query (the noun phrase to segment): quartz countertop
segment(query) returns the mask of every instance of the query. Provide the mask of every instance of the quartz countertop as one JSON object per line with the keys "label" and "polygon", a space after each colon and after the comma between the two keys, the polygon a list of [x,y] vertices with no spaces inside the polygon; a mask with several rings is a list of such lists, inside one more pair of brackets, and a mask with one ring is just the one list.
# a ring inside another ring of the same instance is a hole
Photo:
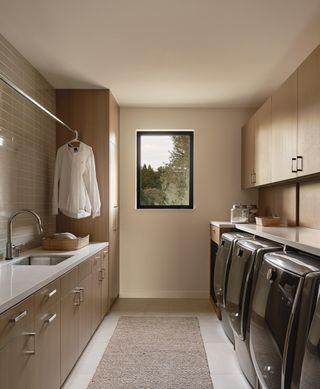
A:
{"label": "quartz countertop", "polygon": [[[44,250],[40,248],[31,250],[24,252],[21,256],[10,261],[4,261],[0,262],[0,314],[29,296],[49,283],[62,275],[101,250],[107,247],[109,243],[92,243],[87,246],[78,250],[72,251],[58,251]],[[48,255],[69,256],[71,257],[56,265],[49,266],[37,265],[16,265],[17,262],[31,255]]]}
{"label": "quartz countertop", "polygon": [[317,256],[320,256],[320,230],[313,229],[304,227],[268,227],[258,226],[254,224],[236,224],[236,229],[243,231],[274,241]]}

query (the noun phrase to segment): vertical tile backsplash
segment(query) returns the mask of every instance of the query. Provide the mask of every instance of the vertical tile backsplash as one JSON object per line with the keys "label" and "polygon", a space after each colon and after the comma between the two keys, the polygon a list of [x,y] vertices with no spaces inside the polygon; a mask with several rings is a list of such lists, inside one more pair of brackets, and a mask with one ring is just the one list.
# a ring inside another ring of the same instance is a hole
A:
{"label": "vertical tile backsplash", "polygon": [[[35,210],[40,216],[44,226],[45,234],[55,233],[55,216],[51,216],[51,201],[56,144],[56,129],[55,122],[33,105],[0,81],[0,255],[4,253],[7,233],[7,219],[13,211],[23,208]],[[55,113],[55,90],[41,75],[4,37],[0,34],[0,71],[18,86],[51,111]],[[24,215],[19,215],[13,223],[13,244],[22,244],[29,243],[34,246],[39,245],[39,239],[35,225],[35,221],[32,216]]]}

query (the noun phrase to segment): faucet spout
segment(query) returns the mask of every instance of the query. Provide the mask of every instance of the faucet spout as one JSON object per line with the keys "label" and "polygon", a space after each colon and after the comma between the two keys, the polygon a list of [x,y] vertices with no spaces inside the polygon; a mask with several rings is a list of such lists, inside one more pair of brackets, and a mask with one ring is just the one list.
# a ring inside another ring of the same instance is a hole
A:
{"label": "faucet spout", "polygon": [[7,234],[6,255],[6,260],[10,260],[13,259],[13,252],[14,246],[12,242],[12,223],[16,216],[23,213],[28,213],[32,214],[35,218],[36,219],[38,228],[39,234],[43,234],[43,229],[41,220],[39,215],[35,212],[31,210],[27,209],[22,209],[13,213],[10,217],[8,221],[7,228]]}

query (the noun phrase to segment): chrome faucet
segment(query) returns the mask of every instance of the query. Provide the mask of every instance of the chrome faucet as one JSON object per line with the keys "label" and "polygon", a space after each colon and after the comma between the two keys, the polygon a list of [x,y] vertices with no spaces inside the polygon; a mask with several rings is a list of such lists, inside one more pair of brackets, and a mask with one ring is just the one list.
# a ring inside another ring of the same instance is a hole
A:
{"label": "chrome faucet", "polygon": [[13,254],[15,246],[13,245],[12,240],[12,223],[15,217],[20,214],[25,213],[29,213],[33,215],[36,218],[38,226],[39,234],[43,234],[43,229],[41,220],[38,214],[31,210],[27,209],[22,209],[17,211],[11,215],[8,221],[7,230],[7,234],[6,255],[6,260],[10,260],[14,258]]}

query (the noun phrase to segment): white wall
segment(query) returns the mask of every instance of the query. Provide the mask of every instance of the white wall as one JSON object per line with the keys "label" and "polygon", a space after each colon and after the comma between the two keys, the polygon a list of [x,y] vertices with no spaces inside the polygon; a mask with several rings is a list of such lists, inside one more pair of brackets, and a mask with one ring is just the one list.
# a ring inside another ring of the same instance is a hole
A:
{"label": "white wall", "polygon": [[[209,293],[209,220],[228,220],[230,209],[234,202],[256,201],[256,192],[244,193],[240,188],[241,169],[240,162],[241,127],[252,113],[250,109],[203,109],[124,108],[120,110],[120,261],[120,297],[147,297],[151,298],[166,297],[207,297]],[[194,163],[194,210],[135,210],[136,136],[136,129],[194,129],[195,158]]]}

